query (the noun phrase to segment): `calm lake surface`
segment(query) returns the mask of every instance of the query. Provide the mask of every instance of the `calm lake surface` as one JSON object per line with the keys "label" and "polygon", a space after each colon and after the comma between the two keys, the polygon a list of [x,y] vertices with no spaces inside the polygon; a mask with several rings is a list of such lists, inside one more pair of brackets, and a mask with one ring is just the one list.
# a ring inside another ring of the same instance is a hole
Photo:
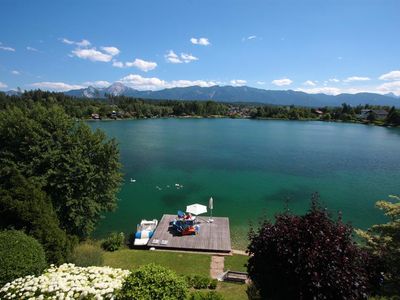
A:
{"label": "calm lake surface", "polygon": [[[214,197],[214,216],[229,216],[234,247],[244,248],[250,221],[256,224],[261,216],[273,217],[275,213],[284,210],[286,199],[289,199],[289,208],[296,213],[303,213],[309,206],[311,193],[319,192],[323,204],[333,213],[342,211],[344,220],[349,221],[356,227],[364,228],[385,220],[381,213],[373,206],[377,200],[386,199],[389,194],[400,194],[400,129],[353,124],[297,121],[210,119],[150,119],[144,120],[89,122],[91,128],[100,128],[119,142],[125,182],[119,195],[119,205],[116,212],[105,214],[94,235],[99,238],[113,231],[133,232],[142,218],[160,219],[163,213],[174,213],[190,204],[199,203],[207,205],[210,196]],[[175,187],[176,183],[184,186],[180,190]],[[135,183],[130,182],[131,178],[136,179]]]}

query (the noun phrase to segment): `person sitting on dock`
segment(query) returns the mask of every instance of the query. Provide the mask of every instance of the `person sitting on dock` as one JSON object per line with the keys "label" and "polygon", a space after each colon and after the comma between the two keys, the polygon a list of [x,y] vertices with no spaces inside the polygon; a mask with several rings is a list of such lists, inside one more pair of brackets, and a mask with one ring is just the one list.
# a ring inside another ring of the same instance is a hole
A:
{"label": "person sitting on dock", "polygon": [[185,220],[191,220],[192,218],[192,217],[191,213],[186,213],[184,217]]}

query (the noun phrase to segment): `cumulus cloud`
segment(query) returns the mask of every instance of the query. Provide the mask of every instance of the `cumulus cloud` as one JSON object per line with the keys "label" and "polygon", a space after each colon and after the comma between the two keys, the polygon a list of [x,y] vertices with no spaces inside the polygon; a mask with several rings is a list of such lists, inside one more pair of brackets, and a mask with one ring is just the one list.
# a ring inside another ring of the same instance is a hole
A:
{"label": "cumulus cloud", "polygon": [[231,85],[236,86],[242,86],[246,84],[247,82],[246,80],[238,79],[234,79],[236,80],[231,80],[230,83]]}
{"label": "cumulus cloud", "polygon": [[87,86],[91,86],[101,88],[107,87],[111,85],[111,83],[107,81],[103,81],[99,80],[101,81],[88,81],[83,83],[83,85]]}
{"label": "cumulus cloud", "polygon": [[385,94],[388,93],[393,93],[397,95],[400,95],[400,81],[394,81],[392,82],[385,83],[381,85],[380,84],[377,88],[377,92],[378,91]]}
{"label": "cumulus cloud", "polygon": [[209,38],[202,38],[191,38],[190,40],[192,44],[206,46],[210,45],[210,43],[208,39]]}
{"label": "cumulus cloud", "polygon": [[173,50],[169,50],[165,57],[167,61],[167,62],[176,64],[179,63],[187,63],[198,60],[198,58],[190,54],[185,53],[181,53],[179,57]]}
{"label": "cumulus cloud", "polygon": [[[125,65],[127,67],[135,67],[145,72],[155,69],[157,67],[157,63],[155,62],[147,61],[140,59],[136,59],[132,62],[126,62]],[[116,67],[120,67],[119,65]]]}
{"label": "cumulus cloud", "polygon": [[112,65],[115,67],[122,68],[124,67],[124,63],[119,61],[114,60]]}
{"label": "cumulus cloud", "polygon": [[29,46],[28,47],[27,45],[26,50],[35,52],[39,52],[39,50],[33,47]]}
{"label": "cumulus cloud", "polygon": [[248,36],[247,39],[248,40],[256,39],[258,37],[255,35],[250,35],[252,36]]}
{"label": "cumulus cloud", "polygon": [[304,82],[303,85],[308,86],[316,86],[316,83],[311,80],[308,80]]}
{"label": "cumulus cloud", "polygon": [[337,95],[341,93],[341,91],[339,88],[331,87],[317,87],[313,88],[299,88],[295,90],[297,91],[301,91],[310,94],[317,94],[322,93],[330,95]]}
{"label": "cumulus cloud", "polygon": [[80,58],[84,59],[88,59],[92,61],[108,62],[112,60],[112,55],[104,53],[99,51],[94,48],[88,49],[83,49],[79,48],[72,51],[73,55]]}
{"label": "cumulus cloud", "polygon": [[336,78],[332,78],[328,79],[329,82],[333,82],[336,83],[340,82],[340,80]]}
{"label": "cumulus cloud", "polygon": [[20,75],[20,72],[17,70],[13,70],[10,72],[14,75]]}
{"label": "cumulus cloud", "polygon": [[181,56],[180,57],[183,62],[188,63],[192,61],[197,61],[198,59],[198,58],[190,54],[185,53],[181,53]]}
{"label": "cumulus cloud", "polygon": [[196,81],[186,80],[181,80],[167,81],[154,77],[147,78],[137,74],[129,74],[118,81],[128,86],[138,90],[158,90],[166,88],[182,87],[195,86],[208,87],[216,85],[217,83],[213,81],[195,80]]}
{"label": "cumulus cloud", "polygon": [[31,86],[36,88],[49,90],[54,91],[66,91],[74,89],[80,89],[86,87],[82,85],[73,85],[61,82],[38,82],[36,83],[32,83]]}
{"label": "cumulus cloud", "polygon": [[400,70],[395,70],[384,74],[379,77],[380,80],[400,80]]}
{"label": "cumulus cloud", "polygon": [[80,41],[74,41],[64,38],[62,38],[61,41],[66,44],[73,45],[75,45],[79,47],[87,47],[91,45],[91,44],[88,40],[84,39]]}
{"label": "cumulus cloud", "polygon": [[182,63],[182,62],[179,58],[179,57],[173,50],[169,50],[167,54],[165,56],[166,60],[171,63]]}
{"label": "cumulus cloud", "polygon": [[119,54],[120,52],[120,50],[118,48],[111,46],[107,47],[101,47],[102,50],[112,56],[115,56]]}
{"label": "cumulus cloud", "polygon": [[281,78],[283,79],[277,79],[272,81],[271,83],[277,86],[285,86],[290,85],[293,81],[291,79],[285,78]]}
{"label": "cumulus cloud", "polygon": [[6,84],[2,82],[0,82],[0,87],[1,89],[9,87],[6,85],[8,84]]}
{"label": "cumulus cloud", "polygon": [[347,83],[349,82],[362,81],[368,81],[371,79],[368,77],[353,76],[349,77],[342,81]]}

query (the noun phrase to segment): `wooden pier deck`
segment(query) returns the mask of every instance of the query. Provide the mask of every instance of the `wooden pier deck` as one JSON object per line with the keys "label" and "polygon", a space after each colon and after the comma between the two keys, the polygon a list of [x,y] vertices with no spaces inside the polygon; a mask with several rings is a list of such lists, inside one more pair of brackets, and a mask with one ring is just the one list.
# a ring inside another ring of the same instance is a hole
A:
{"label": "wooden pier deck", "polygon": [[206,216],[201,216],[197,217],[197,224],[201,226],[198,235],[184,236],[178,235],[171,230],[170,224],[176,217],[176,215],[164,214],[147,246],[159,249],[187,250],[194,251],[219,252],[231,252],[231,244],[229,222],[229,218],[223,217],[213,217],[214,223],[207,223],[208,217]]}

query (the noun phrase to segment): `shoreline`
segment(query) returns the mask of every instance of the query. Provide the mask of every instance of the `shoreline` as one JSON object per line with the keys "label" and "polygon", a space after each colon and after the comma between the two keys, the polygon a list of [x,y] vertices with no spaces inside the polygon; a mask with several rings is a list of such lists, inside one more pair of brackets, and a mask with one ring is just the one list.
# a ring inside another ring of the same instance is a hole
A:
{"label": "shoreline", "polygon": [[91,122],[104,121],[117,121],[140,120],[166,119],[234,119],[245,120],[245,119],[249,120],[272,121],[299,121],[306,122],[313,121],[317,122],[334,123],[357,124],[390,128],[400,128],[400,124],[399,126],[388,124],[383,123],[381,124],[358,121],[329,120],[313,119],[298,119],[276,118],[263,118],[259,117],[255,118],[247,117],[235,117],[219,115],[212,115],[210,116],[175,116],[140,118],[113,118],[91,119],[93,118],[87,119],[76,119],[78,120]]}

